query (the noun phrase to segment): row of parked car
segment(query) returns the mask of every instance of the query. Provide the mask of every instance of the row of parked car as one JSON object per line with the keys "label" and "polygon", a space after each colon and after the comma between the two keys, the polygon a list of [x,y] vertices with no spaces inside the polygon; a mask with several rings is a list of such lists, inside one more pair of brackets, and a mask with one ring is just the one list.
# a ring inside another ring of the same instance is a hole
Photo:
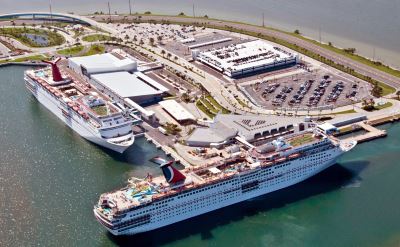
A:
{"label": "row of parked car", "polygon": [[339,97],[343,91],[344,89],[344,83],[341,81],[337,82],[336,82],[335,86],[332,89],[330,93],[326,99],[326,102],[330,103],[332,102],[336,102]]}
{"label": "row of parked car", "polygon": [[275,97],[275,98],[272,103],[275,106],[280,106],[286,101],[288,94],[289,94],[293,91],[293,87],[284,86],[281,90]]}
{"label": "row of parked car", "polygon": [[311,87],[314,82],[314,80],[307,80],[307,81],[302,84],[301,84],[299,89],[290,101],[289,100],[289,105],[300,104],[304,98],[305,96],[309,91]]}

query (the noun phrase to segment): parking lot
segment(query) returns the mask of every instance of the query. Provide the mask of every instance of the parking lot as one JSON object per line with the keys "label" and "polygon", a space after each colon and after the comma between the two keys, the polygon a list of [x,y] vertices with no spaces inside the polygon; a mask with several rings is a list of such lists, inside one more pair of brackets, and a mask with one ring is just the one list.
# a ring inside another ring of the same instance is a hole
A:
{"label": "parking lot", "polygon": [[354,101],[359,101],[369,96],[368,89],[365,82],[354,81],[350,79],[331,73],[325,70],[318,70],[315,72],[304,72],[290,76],[268,81],[259,81],[251,85],[243,86],[247,93],[256,103],[269,109],[290,108],[313,108],[336,107],[342,106],[350,104]]}

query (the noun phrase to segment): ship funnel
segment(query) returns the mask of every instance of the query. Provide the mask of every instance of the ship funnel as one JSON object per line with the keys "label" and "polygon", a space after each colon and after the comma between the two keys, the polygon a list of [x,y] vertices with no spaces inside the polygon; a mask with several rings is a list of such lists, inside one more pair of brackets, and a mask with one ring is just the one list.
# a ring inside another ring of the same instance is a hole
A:
{"label": "ship funnel", "polygon": [[154,157],[154,158],[150,160],[160,165],[161,170],[162,169],[164,176],[166,179],[168,183],[172,183],[172,184],[184,181],[186,178],[181,172],[172,166],[172,163],[175,161],[168,161],[159,157]]}
{"label": "ship funnel", "polygon": [[51,65],[53,78],[53,81],[58,82],[58,81],[62,81],[63,79],[61,75],[60,71],[57,65],[57,63],[62,59],[60,58],[56,59],[53,63],[52,61],[48,61],[42,60],[42,62],[46,63]]}

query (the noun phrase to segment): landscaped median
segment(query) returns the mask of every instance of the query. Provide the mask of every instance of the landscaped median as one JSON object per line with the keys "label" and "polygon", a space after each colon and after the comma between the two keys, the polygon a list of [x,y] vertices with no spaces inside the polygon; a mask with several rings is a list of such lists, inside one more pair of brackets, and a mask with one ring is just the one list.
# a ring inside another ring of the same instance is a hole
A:
{"label": "landscaped median", "polygon": [[46,47],[62,45],[65,41],[64,37],[56,32],[42,29],[24,28],[0,28],[0,36],[4,36],[16,39],[17,40],[27,46],[32,47]]}
{"label": "landscaped median", "polygon": [[40,55],[35,55],[23,57],[15,59],[9,60],[0,60],[0,64],[11,63],[20,63],[34,61],[40,61],[48,59],[49,58],[43,55],[39,54]]}
{"label": "landscaped median", "polygon": [[209,117],[212,118],[219,113],[226,114],[232,113],[230,111],[223,107],[210,95],[207,95],[202,97],[196,102],[196,106]]}
{"label": "landscaped median", "polygon": [[77,46],[70,47],[62,50],[57,51],[58,54],[66,56],[73,56],[77,55],[83,51],[84,47],[85,46],[79,45]]}
{"label": "landscaped median", "polygon": [[82,40],[88,42],[106,41],[111,41],[114,39],[110,36],[101,34],[91,34],[93,35],[88,35],[83,37]]}

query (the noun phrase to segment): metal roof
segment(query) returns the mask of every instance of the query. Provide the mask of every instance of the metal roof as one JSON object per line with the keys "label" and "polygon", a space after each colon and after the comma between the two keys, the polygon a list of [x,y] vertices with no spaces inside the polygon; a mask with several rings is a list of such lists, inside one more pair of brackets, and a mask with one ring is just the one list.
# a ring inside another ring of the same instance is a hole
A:
{"label": "metal roof", "polygon": [[178,103],[174,100],[165,100],[158,103],[163,107],[163,109],[166,111],[171,115],[178,121],[193,120],[195,120],[195,117],[189,112],[180,104]]}
{"label": "metal roof", "polygon": [[143,96],[148,95],[154,95],[163,93],[163,91],[156,88],[150,85],[136,76],[135,74],[131,74],[127,72],[115,72],[111,73],[96,74],[91,76],[91,78],[114,92],[124,98],[131,97]]}
{"label": "metal roof", "polygon": [[264,132],[265,131],[270,131],[274,129],[278,129],[282,127],[286,127],[290,125],[299,124],[304,122],[304,118],[294,117],[278,116],[272,115],[268,116],[248,115],[221,114],[220,114],[218,114],[214,119],[215,122],[223,123],[227,126],[234,129],[238,130],[239,134],[244,137],[248,140],[253,138],[255,134]]}
{"label": "metal roof", "polygon": [[130,71],[134,71],[137,67],[137,62],[129,58],[125,58],[121,59],[110,53],[105,53],[103,54],[98,54],[90,56],[80,57],[75,57],[69,58],[72,62],[81,66],[87,69],[89,73],[95,72],[96,73],[106,72],[108,72],[111,70]]}
{"label": "metal roof", "polygon": [[187,140],[187,142],[204,143],[221,143],[231,138],[236,136],[238,131],[229,127],[222,123],[215,123],[210,126],[210,128],[196,128]]}

